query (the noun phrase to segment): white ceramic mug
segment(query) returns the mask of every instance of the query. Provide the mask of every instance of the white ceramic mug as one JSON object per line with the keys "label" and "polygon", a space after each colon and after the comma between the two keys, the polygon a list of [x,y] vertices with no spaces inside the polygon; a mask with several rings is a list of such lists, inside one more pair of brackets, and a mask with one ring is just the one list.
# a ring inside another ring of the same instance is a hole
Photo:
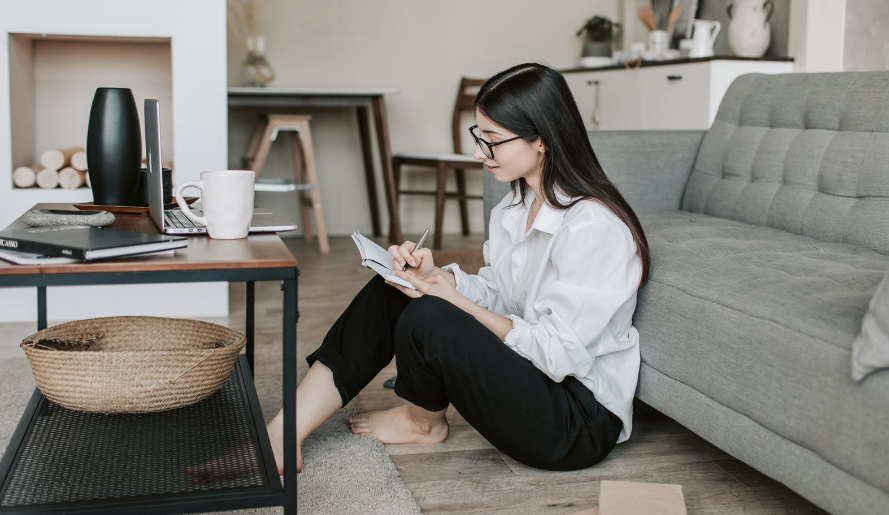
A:
{"label": "white ceramic mug", "polygon": [[[246,170],[225,170],[223,171],[207,171],[201,172],[199,181],[186,181],[176,186],[175,193],[176,201],[184,215],[195,224],[206,226],[210,237],[216,239],[238,239],[247,237],[252,219],[254,200],[255,171]],[[184,189],[194,187],[202,190],[201,201],[204,217],[199,217],[192,212],[183,197]]]}

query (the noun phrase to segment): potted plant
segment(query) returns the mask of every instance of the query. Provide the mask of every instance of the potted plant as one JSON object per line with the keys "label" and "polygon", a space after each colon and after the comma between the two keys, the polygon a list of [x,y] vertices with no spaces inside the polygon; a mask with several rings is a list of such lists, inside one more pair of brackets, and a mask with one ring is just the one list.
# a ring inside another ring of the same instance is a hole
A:
{"label": "potted plant", "polygon": [[612,44],[618,33],[621,28],[621,24],[613,22],[609,19],[605,17],[596,15],[586,21],[584,25],[578,30],[577,35],[579,38],[586,32],[586,40],[583,46],[581,57],[612,57]]}

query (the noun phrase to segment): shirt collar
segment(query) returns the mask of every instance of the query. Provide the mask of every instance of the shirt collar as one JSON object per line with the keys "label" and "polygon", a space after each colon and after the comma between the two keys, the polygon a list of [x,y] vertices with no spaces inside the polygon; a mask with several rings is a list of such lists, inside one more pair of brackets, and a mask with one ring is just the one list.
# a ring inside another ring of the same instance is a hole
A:
{"label": "shirt collar", "polygon": [[[535,197],[534,191],[529,188],[526,192],[525,203],[512,208],[506,209],[502,219],[502,226],[509,232],[513,241],[517,241],[525,232],[525,225],[529,208]],[[567,210],[554,208],[543,202],[535,218],[531,228],[547,233],[552,234],[560,227]],[[564,205],[569,203],[574,199],[556,188],[556,198],[559,203]],[[513,202],[518,201],[518,197],[513,197]]]}

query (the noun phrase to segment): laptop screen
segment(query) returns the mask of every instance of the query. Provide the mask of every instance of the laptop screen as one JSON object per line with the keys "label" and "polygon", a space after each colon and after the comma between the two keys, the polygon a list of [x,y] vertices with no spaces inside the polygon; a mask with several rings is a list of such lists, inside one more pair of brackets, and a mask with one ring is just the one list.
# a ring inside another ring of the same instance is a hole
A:
{"label": "laptop screen", "polygon": [[150,216],[160,231],[164,232],[164,210],[163,199],[161,143],[160,112],[159,101],[155,99],[145,99],[144,105],[145,143],[148,174],[148,199]]}

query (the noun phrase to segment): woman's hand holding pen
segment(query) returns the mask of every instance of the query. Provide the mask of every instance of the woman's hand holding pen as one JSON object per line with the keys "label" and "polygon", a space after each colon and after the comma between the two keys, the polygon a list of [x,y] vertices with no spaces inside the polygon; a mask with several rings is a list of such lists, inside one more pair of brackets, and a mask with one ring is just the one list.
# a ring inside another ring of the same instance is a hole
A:
{"label": "woman's hand holding pen", "polygon": [[[428,235],[428,229],[416,246],[410,240],[399,246],[395,244],[387,249],[393,257],[393,274],[417,288],[412,289],[386,280],[387,284],[397,289],[410,298],[417,298],[427,295],[438,297],[456,306],[474,317],[502,338],[512,327],[512,321],[477,305],[456,290],[456,276],[434,266],[431,251],[422,247],[422,243]],[[412,268],[405,268],[406,264]]]}
{"label": "woman's hand holding pen", "polygon": [[412,289],[386,281],[386,283],[396,288],[409,297],[416,298],[426,295],[436,296],[455,303],[458,297],[463,297],[457,292],[453,275],[448,274],[435,267],[431,250],[422,246],[429,232],[428,228],[418,244],[408,241],[401,245],[391,245],[387,251],[393,256],[393,273],[397,276],[414,285],[418,290]]}
{"label": "woman's hand holding pen", "polygon": [[393,269],[397,271],[403,270],[405,263],[409,266],[411,271],[418,277],[424,279],[436,273],[431,250],[424,247],[415,250],[412,255],[411,251],[416,247],[416,244],[410,241],[406,241],[401,245],[393,245],[388,248],[388,252],[393,256]]}

